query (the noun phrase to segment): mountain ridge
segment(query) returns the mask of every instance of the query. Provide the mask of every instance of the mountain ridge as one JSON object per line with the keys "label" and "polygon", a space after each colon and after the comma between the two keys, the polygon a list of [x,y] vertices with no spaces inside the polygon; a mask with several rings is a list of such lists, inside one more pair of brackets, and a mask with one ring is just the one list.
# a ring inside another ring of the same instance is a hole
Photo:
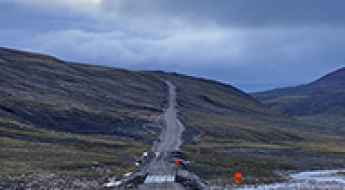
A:
{"label": "mountain ridge", "polygon": [[253,95],[271,108],[280,112],[300,119],[309,123],[319,124],[326,125],[338,128],[344,128],[343,127],[341,118],[345,116],[345,69],[344,67],[323,76],[316,80],[307,84],[294,87],[290,87],[272,90],[270,91],[255,93]]}

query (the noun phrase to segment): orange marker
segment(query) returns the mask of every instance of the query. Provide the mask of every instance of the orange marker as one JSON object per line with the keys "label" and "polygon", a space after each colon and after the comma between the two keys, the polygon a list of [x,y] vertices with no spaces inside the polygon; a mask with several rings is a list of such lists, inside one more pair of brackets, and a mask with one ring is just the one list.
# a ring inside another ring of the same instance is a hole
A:
{"label": "orange marker", "polygon": [[182,164],[183,163],[182,160],[176,160],[175,163],[177,167],[180,167]]}
{"label": "orange marker", "polygon": [[233,176],[234,181],[237,185],[241,185],[243,183],[244,179],[243,174],[240,172],[236,172]]}

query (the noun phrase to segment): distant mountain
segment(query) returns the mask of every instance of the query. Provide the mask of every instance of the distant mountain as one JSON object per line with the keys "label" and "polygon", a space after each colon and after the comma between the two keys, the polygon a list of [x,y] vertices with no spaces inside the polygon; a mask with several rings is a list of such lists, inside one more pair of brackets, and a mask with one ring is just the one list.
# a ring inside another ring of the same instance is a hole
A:
{"label": "distant mountain", "polygon": [[[167,105],[168,90],[164,82],[166,80],[172,82],[177,88],[178,117],[185,126],[183,149],[188,159],[192,161],[191,169],[205,179],[228,178],[230,165],[246,171],[247,175],[265,179],[269,176],[276,176],[274,170],[317,168],[340,166],[345,166],[345,161],[329,153],[345,151],[341,147],[342,137],[330,130],[320,128],[312,124],[306,124],[271,110],[251,96],[232,86],[205,79],[165,72],[131,71],[106,67],[67,62],[50,56],[4,48],[0,48],[0,149],[2,156],[5,151],[7,156],[0,157],[0,168],[6,168],[0,172],[0,188],[7,184],[1,184],[7,181],[15,184],[16,180],[32,182],[34,177],[41,182],[54,183],[53,179],[46,178],[47,174],[67,175],[68,182],[64,181],[67,185],[77,176],[87,176],[87,183],[95,184],[89,179],[116,175],[132,167],[131,163],[145,150],[149,150],[154,140],[158,138],[161,128],[160,117]],[[327,143],[336,144],[330,149],[321,148]],[[299,99],[301,95],[295,95],[292,99]],[[8,176],[22,176],[22,178],[12,178]],[[316,82],[321,86],[328,86],[320,82]],[[298,162],[293,154],[299,156]],[[305,158],[311,161],[305,163]]]}
{"label": "distant mountain", "polygon": [[308,122],[326,127],[333,127],[345,133],[345,68],[342,68],[327,75],[315,81],[308,84],[295,87],[284,88],[260,93],[255,93],[254,96],[270,107],[275,110]]}

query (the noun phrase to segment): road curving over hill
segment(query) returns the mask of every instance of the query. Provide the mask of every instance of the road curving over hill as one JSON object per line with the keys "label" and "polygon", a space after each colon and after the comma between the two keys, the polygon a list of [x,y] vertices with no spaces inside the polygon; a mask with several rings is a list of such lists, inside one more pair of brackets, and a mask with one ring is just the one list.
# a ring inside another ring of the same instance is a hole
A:
{"label": "road curving over hill", "polygon": [[[124,178],[120,181],[118,181],[120,185],[120,189],[130,187],[136,187],[140,190],[187,190],[191,189],[200,190],[207,190],[209,189],[203,181],[195,174],[186,170],[186,168],[181,166],[186,162],[183,159],[183,154],[180,149],[182,144],[182,136],[185,128],[178,118],[177,102],[176,98],[177,94],[175,85],[168,81],[164,81],[168,88],[168,105],[161,117],[162,124],[162,130],[159,138],[153,146],[150,153],[145,153],[142,159],[143,163],[139,169],[134,173]],[[175,165],[177,160],[181,160],[182,163],[179,167]]]}
{"label": "road curving over hill", "polygon": [[[146,178],[145,183],[138,188],[141,190],[167,189],[182,190],[186,189],[181,185],[175,182],[175,178],[177,174],[177,169],[174,163],[169,160],[169,152],[179,151],[182,144],[182,136],[184,129],[184,127],[177,117],[176,94],[176,88],[171,82],[167,81],[165,82],[169,89],[169,105],[165,112],[163,116],[165,125],[160,136],[159,141],[155,144],[153,148],[153,152],[158,152],[161,154],[149,163],[149,165],[146,170],[148,174]],[[154,181],[147,179],[156,179],[155,183]],[[157,184],[157,180],[160,181]]]}
{"label": "road curving over hill", "polygon": [[154,146],[153,151],[156,152],[167,152],[176,151],[180,150],[180,146],[182,145],[182,136],[184,129],[184,128],[183,124],[179,121],[177,117],[176,88],[171,82],[167,81],[166,82],[166,83],[169,88],[169,105],[164,114],[164,119],[165,127],[164,127],[160,137],[160,141]]}
{"label": "road curving over hill", "polygon": [[178,120],[177,113],[176,89],[175,85],[168,81],[165,82],[169,90],[168,105],[161,117],[164,124],[162,130],[160,137],[152,148],[152,152],[146,153],[143,159],[144,162],[139,170],[122,181],[123,187],[136,187],[140,190],[187,190],[191,189],[200,190],[207,190],[209,189],[205,183],[197,176],[193,173],[188,171],[182,167],[177,168],[175,161],[183,157],[180,148],[182,144],[182,136],[185,129],[182,123]]}

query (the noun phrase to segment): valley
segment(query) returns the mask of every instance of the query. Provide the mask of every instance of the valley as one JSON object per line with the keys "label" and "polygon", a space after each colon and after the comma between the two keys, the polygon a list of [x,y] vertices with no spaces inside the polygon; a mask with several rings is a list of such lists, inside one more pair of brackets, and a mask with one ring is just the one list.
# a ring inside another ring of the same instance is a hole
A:
{"label": "valley", "polygon": [[[341,125],[323,126],[303,119],[299,116],[284,112],[274,107],[258,94],[250,95],[233,86],[206,79],[159,71],[131,71],[122,69],[68,62],[50,56],[4,48],[0,48],[0,145],[1,149],[0,166],[0,187],[4,189],[33,188],[41,186],[68,189],[102,189],[107,181],[115,177],[120,177],[127,173],[136,171],[135,163],[144,152],[163,152],[162,156],[152,164],[158,167],[146,170],[154,176],[165,170],[167,163],[164,158],[166,152],[181,150],[185,155],[185,159],[189,161],[188,171],[211,184],[233,184],[232,175],[237,171],[242,171],[245,175],[245,184],[281,182],[286,180],[285,171],[297,171],[345,168],[345,143]],[[307,111],[309,106],[298,109]],[[167,122],[165,128],[161,118]],[[170,174],[170,167],[166,171]]]}

